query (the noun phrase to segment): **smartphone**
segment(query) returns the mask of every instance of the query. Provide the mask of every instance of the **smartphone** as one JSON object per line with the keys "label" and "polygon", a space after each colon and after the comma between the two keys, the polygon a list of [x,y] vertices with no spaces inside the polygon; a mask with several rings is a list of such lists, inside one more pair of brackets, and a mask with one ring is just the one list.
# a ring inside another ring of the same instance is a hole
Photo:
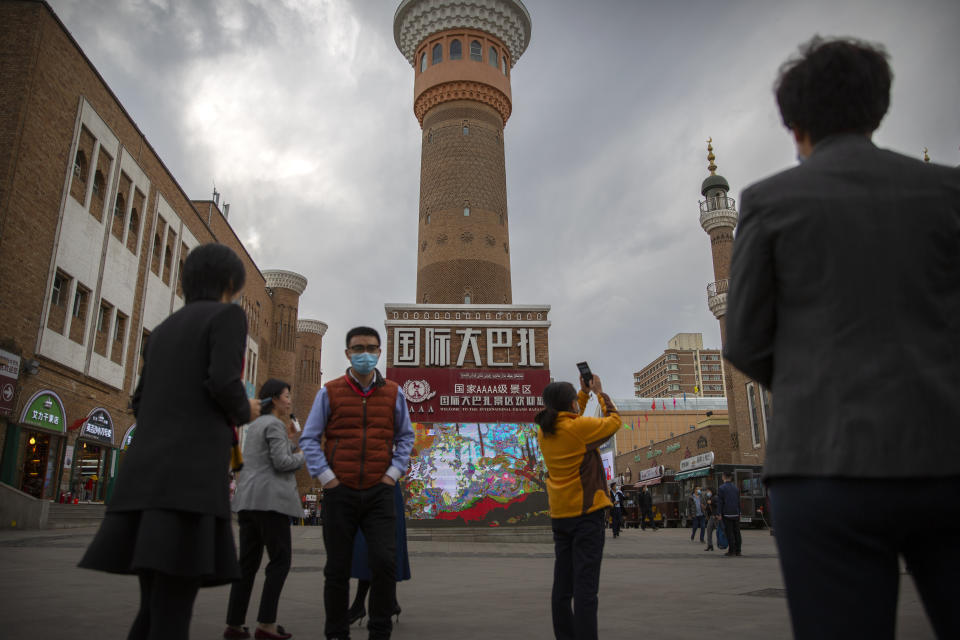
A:
{"label": "smartphone", "polygon": [[587,363],[588,362],[580,362],[576,364],[576,365],[583,380],[585,384],[589,386],[592,380],[593,375]]}
{"label": "smartphone", "polygon": [[273,401],[272,397],[268,398],[260,399],[260,412],[262,416],[272,411],[273,407]]}
{"label": "smartphone", "polygon": [[290,416],[291,422],[296,432],[300,433],[302,429],[300,424],[296,418],[294,414],[290,414]]}

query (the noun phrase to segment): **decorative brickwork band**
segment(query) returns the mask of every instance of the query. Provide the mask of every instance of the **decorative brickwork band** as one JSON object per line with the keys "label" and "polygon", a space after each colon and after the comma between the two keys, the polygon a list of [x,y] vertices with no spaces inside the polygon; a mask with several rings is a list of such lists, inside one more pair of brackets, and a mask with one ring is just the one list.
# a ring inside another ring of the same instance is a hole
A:
{"label": "decorative brickwork band", "polygon": [[460,28],[476,29],[495,36],[508,47],[510,54],[510,65],[514,65],[526,49],[530,39],[532,25],[530,15],[522,3],[516,0],[404,0],[396,11],[394,19],[394,42],[413,67],[416,48],[430,35],[443,31]]}
{"label": "decorative brickwork band", "polygon": [[500,91],[488,85],[470,81],[457,81],[442,84],[429,88],[417,97],[414,107],[414,111],[419,123],[423,126],[424,117],[431,108],[443,103],[459,100],[470,100],[485,104],[495,109],[500,115],[503,125],[505,125],[512,111],[512,106],[508,97]]}
{"label": "decorative brickwork band", "polygon": [[307,285],[307,279],[303,276],[292,271],[280,270],[264,270],[262,273],[266,281],[266,287],[270,289],[282,288],[291,290],[297,293],[298,296],[302,294]]}
{"label": "decorative brickwork band", "polygon": [[298,319],[297,326],[297,333],[310,333],[322,336],[324,335],[328,328],[327,324],[321,321],[312,319]]}

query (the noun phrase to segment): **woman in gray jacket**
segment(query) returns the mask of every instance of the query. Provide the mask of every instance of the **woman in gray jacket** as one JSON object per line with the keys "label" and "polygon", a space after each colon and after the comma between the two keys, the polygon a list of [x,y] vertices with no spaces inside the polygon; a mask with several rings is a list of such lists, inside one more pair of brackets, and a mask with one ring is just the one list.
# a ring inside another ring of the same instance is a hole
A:
{"label": "woman in gray jacket", "polygon": [[243,452],[244,466],[240,473],[231,509],[238,513],[240,545],[239,558],[242,577],[231,586],[224,638],[249,638],[250,634],[244,623],[255,577],[261,563],[264,546],[269,556],[257,619],[256,638],[284,639],[292,636],[276,623],[279,598],[291,564],[291,546],[290,517],[301,517],[302,511],[294,473],[304,463],[304,456],[293,439],[297,436],[286,423],[291,411],[290,384],[270,378],[260,388],[259,399],[270,402],[263,407],[263,415],[247,426]]}

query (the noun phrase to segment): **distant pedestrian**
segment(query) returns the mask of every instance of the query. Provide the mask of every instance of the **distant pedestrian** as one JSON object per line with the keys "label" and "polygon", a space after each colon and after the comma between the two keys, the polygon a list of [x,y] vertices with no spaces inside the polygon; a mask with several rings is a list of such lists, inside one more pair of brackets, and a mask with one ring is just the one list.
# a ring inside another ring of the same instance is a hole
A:
{"label": "distant pedestrian", "polygon": [[[621,420],[614,404],[603,391],[599,377],[594,375],[589,384],[582,379],[579,394],[569,382],[551,382],[544,390],[543,397],[546,408],[535,416],[535,422],[539,425],[538,440],[548,472],[547,489],[555,546],[554,578],[551,599],[553,630],[557,640],[597,640],[597,619],[600,567],[605,539],[603,526],[604,510],[612,505],[607,493],[604,467],[598,450],[621,426]],[[589,399],[590,390],[596,394],[604,418],[581,415]]]}
{"label": "distant pedestrian", "polygon": [[657,531],[656,523],[654,519],[652,500],[652,495],[647,486],[643,486],[640,494],[641,526],[641,530],[645,530],[648,522],[653,531]]}
{"label": "distant pedestrian", "polygon": [[740,495],[739,491],[732,481],[733,477],[731,473],[725,471],[722,476],[724,481],[718,490],[718,499],[720,512],[728,541],[728,550],[724,555],[729,557],[734,556],[740,556],[742,543],[740,528]]}
{"label": "distant pedestrian", "polygon": [[705,517],[701,492],[700,487],[695,487],[688,498],[688,515],[691,519],[692,523],[690,540],[694,541],[698,528],[700,532],[700,543],[704,542],[705,528]]}
{"label": "distant pedestrian", "polygon": [[[773,393],[777,425],[769,430],[764,467],[795,638],[894,637],[902,556],[938,638],[960,638],[960,611],[955,596],[960,564],[958,482],[960,478],[960,405],[955,382],[960,378],[960,242],[960,170],[878,148],[871,139],[890,106],[892,71],[884,48],[850,38],[813,39],[781,67],[774,89],[782,121],[791,133],[801,163],[742,191],[740,221],[734,243],[727,303],[725,359]],[[943,66],[943,78],[956,77],[955,63]],[[933,523],[926,522],[911,515],[933,514]]]}
{"label": "distant pedestrian", "polygon": [[622,491],[618,489],[616,483],[610,483],[610,494],[612,505],[611,509],[613,536],[615,538],[619,537],[621,529],[623,525],[623,505],[624,495]]}
{"label": "distant pedestrian", "polygon": [[713,539],[715,530],[722,525],[717,496],[714,495],[711,489],[707,488],[705,492],[705,506],[706,530],[707,546],[704,551],[710,551],[714,550]]}

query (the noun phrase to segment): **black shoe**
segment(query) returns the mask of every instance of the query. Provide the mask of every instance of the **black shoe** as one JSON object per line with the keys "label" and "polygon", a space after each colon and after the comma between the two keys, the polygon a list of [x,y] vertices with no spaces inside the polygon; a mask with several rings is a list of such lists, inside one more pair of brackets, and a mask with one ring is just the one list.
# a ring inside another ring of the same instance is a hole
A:
{"label": "black shoe", "polygon": [[711,545],[708,545],[705,549],[705,551],[713,551],[714,549],[715,548]]}
{"label": "black shoe", "polygon": [[397,601],[395,601],[393,607],[391,615],[396,617],[397,624],[399,624],[399,618],[402,611],[400,606]]}
{"label": "black shoe", "polygon": [[740,552],[735,552],[735,554],[734,555],[738,557],[742,556],[742,553]]}
{"label": "black shoe", "polygon": [[366,608],[362,602],[357,606],[352,606],[348,611],[348,624],[351,625],[355,622],[360,621],[360,626],[362,626],[362,621],[367,613]]}

